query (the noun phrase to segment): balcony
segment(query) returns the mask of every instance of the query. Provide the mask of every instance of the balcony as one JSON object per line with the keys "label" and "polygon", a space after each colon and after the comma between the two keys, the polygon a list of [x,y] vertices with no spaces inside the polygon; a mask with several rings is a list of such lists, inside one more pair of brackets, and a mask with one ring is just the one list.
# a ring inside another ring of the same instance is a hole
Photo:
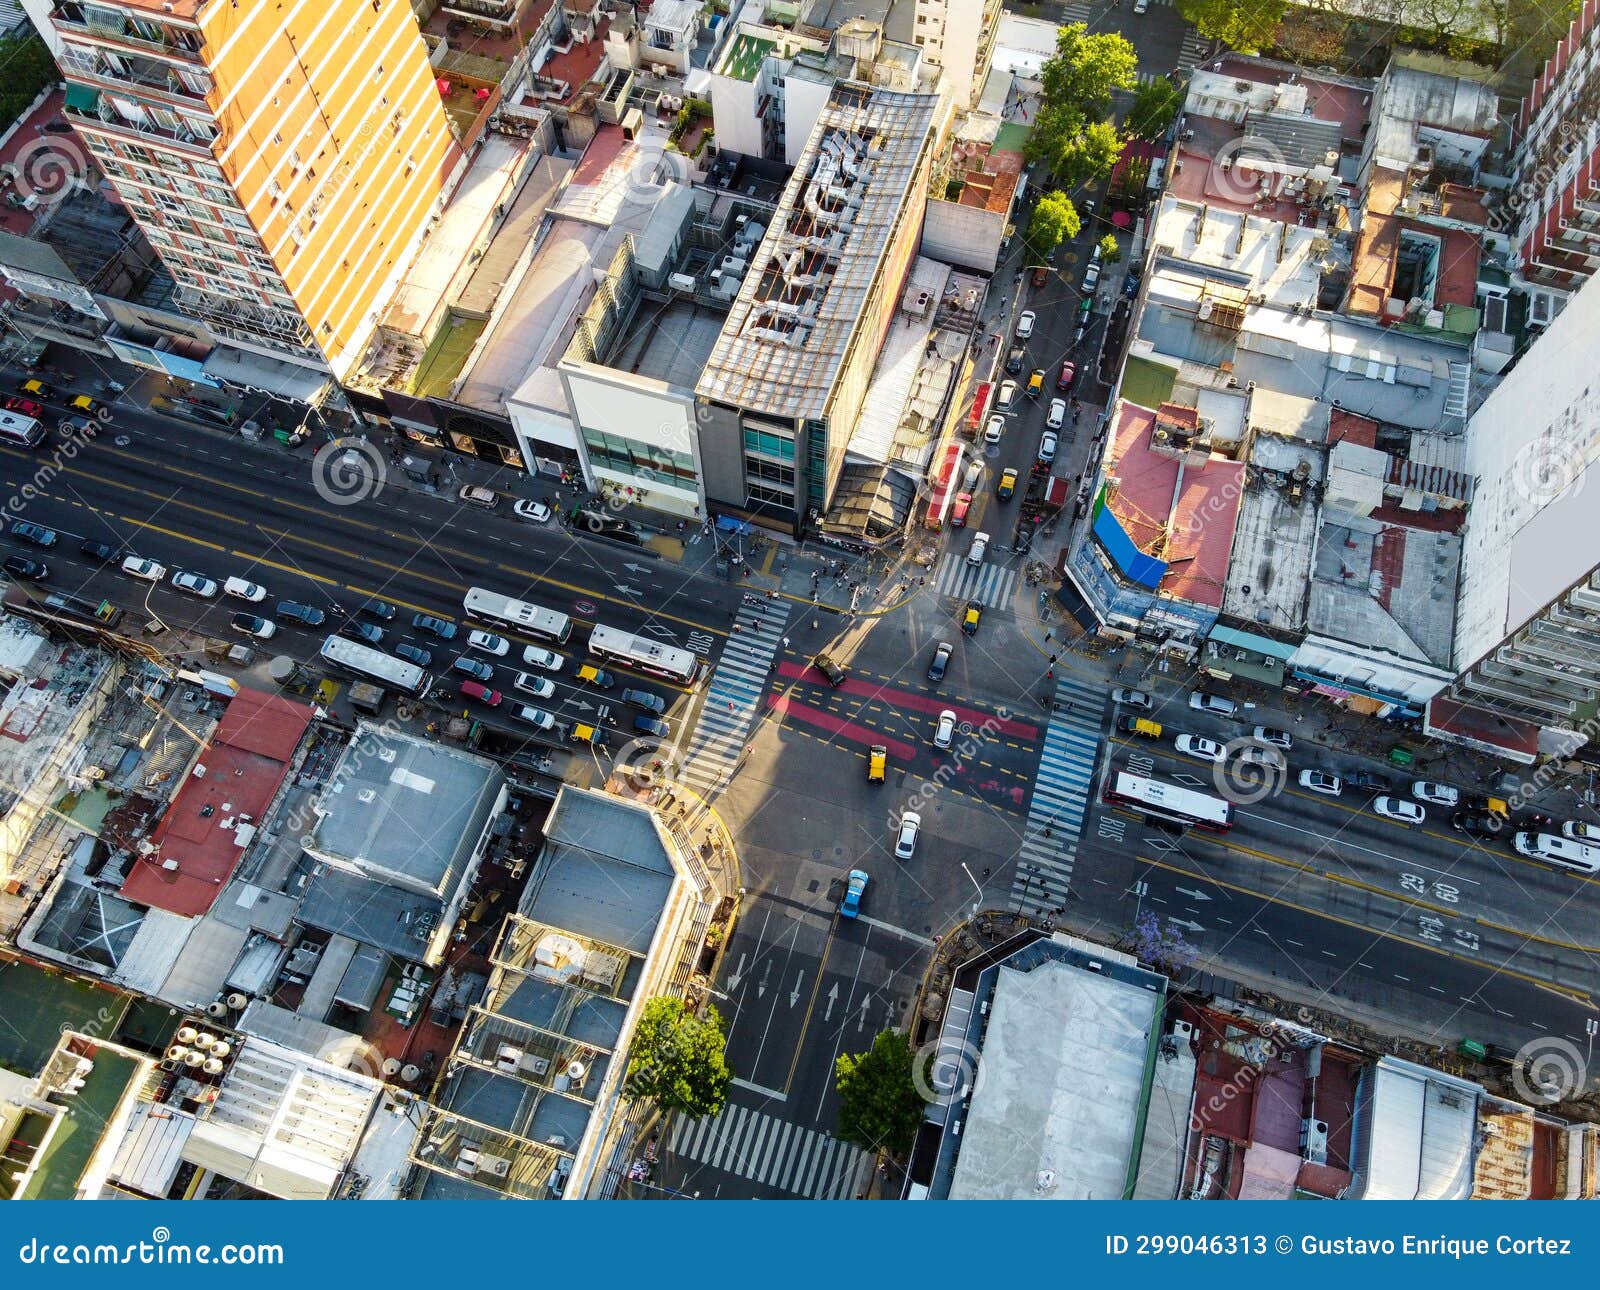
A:
{"label": "balcony", "polygon": [[207,91],[193,89],[177,74],[164,66],[151,60],[141,60],[137,63],[125,59],[130,65],[125,72],[100,60],[93,71],[75,71],[74,75],[87,83],[96,83],[112,92],[131,92],[141,97],[151,93],[172,98],[180,103],[204,104]]}
{"label": "balcony", "polygon": [[75,36],[97,47],[119,47],[193,65],[200,65],[201,38],[195,33],[178,27],[167,27],[142,19],[137,20],[97,8],[91,21],[83,6],[75,3],[59,3],[51,12],[50,19],[70,44]]}
{"label": "balcony", "polygon": [[76,124],[92,132],[103,130],[138,140],[159,140],[211,154],[211,146],[219,135],[212,126],[164,125],[149,121],[134,122],[121,117],[109,103],[101,99],[99,91],[89,86],[73,84],[68,87],[64,107],[67,116]]}

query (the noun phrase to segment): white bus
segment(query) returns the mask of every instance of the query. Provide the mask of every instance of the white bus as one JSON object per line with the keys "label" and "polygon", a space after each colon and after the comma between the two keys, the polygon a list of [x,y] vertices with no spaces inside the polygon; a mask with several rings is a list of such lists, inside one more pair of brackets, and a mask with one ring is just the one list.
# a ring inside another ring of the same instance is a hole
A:
{"label": "white bus", "polygon": [[520,630],[559,643],[567,642],[571,631],[570,616],[529,603],[473,586],[464,597],[464,611],[469,618]]}
{"label": "white bus", "polygon": [[319,653],[323,660],[350,673],[419,698],[426,697],[435,679],[420,668],[384,653],[367,645],[335,635],[327,637]]}
{"label": "white bus", "polygon": [[683,685],[691,685],[697,680],[702,664],[700,659],[692,652],[598,624],[592,630],[589,641],[589,652],[625,667],[668,679]]}
{"label": "white bus", "polygon": [[1215,832],[1225,832],[1232,826],[1232,805],[1223,799],[1121,770],[1113,770],[1104,792],[1104,800],[1126,807],[1144,815]]}
{"label": "white bus", "polygon": [[47,433],[46,428],[38,419],[23,415],[0,410],[0,442],[9,443],[28,448],[37,448],[43,441]]}

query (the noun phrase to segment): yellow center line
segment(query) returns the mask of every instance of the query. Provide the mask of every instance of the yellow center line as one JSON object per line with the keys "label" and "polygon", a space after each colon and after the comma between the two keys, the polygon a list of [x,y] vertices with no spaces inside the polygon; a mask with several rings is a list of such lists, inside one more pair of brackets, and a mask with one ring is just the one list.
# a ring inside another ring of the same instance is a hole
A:
{"label": "yellow center line", "polygon": [[782,1089],[785,1094],[789,1093],[803,1050],[803,1040],[808,1030],[831,950],[840,921],[837,911],[830,922],[826,941],[818,961],[814,983],[795,1048],[793,1060]]}

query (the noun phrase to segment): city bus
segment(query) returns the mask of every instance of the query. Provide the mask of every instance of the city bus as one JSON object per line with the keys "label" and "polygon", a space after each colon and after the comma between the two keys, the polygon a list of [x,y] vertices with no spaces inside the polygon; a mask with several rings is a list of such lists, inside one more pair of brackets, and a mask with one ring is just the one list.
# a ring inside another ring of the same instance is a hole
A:
{"label": "city bus", "polygon": [[39,447],[45,439],[47,431],[43,423],[32,417],[0,410],[0,441],[31,449]]}
{"label": "city bus", "polygon": [[682,685],[692,685],[698,678],[702,665],[701,660],[692,652],[598,624],[592,630],[589,641],[589,652],[628,668],[674,681]]}
{"label": "city bus", "polygon": [[520,630],[559,643],[567,642],[571,631],[570,616],[528,602],[515,599],[479,587],[471,587],[464,599],[464,611],[469,618]]}
{"label": "city bus", "polygon": [[420,668],[361,643],[332,634],[324,642],[319,653],[325,662],[378,684],[421,698],[426,696],[435,679]]}
{"label": "city bus", "polygon": [[1150,817],[1213,832],[1226,832],[1232,825],[1232,805],[1223,799],[1121,770],[1113,770],[1104,792],[1104,799]]}

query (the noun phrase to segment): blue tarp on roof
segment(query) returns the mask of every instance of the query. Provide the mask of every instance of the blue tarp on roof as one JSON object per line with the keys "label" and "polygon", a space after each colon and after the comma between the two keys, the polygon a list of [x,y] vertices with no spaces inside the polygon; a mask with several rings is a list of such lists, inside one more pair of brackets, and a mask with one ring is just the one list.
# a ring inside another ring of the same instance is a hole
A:
{"label": "blue tarp on roof", "polygon": [[1093,532],[1109,556],[1123,574],[1137,584],[1154,589],[1158,587],[1168,568],[1167,562],[1149,556],[1138,550],[1132,539],[1109,507],[1103,507],[1095,519]]}

